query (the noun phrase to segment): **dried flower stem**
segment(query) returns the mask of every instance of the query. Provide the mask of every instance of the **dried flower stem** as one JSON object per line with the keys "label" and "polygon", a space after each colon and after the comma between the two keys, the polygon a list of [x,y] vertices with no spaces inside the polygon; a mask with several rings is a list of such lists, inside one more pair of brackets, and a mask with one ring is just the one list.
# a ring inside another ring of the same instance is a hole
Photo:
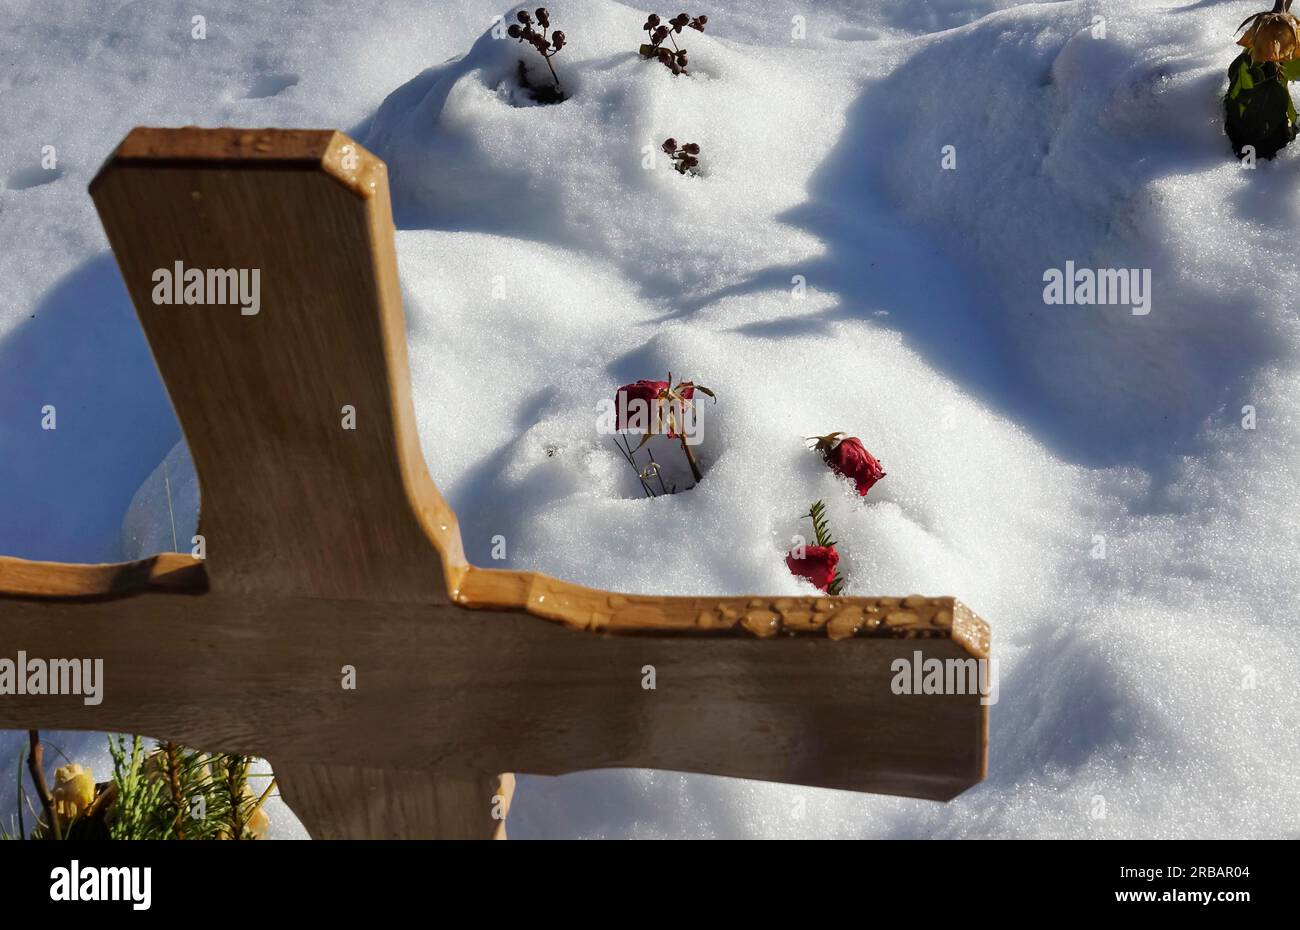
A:
{"label": "dried flower stem", "polygon": [[622,444],[616,436],[613,440],[615,445],[637,475],[639,481],[643,489],[643,492],[646,497],[655,497],[654,493],[645,480],[635,463],[630,447],[625,438]]}
{"label": "dried flower stem", "polygon": [[680,438],[681,445],[684,452],[694,478],[697,484],[702,481],[703,476],[696,460],[684,434]]}
{"label": "dried flower stem", "polygon": [[32,728],[29,732],[30,751],[28,759],[29,769],[51,831],[55,840],[62,840],[62,829],[54,809],[53,799],[43,772],[43,749],[38,730]]}

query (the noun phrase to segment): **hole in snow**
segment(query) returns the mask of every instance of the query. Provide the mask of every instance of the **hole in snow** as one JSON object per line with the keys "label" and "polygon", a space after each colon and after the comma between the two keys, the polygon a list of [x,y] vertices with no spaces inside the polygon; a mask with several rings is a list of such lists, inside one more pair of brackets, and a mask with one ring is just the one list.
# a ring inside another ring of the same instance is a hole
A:
{"label": "hole in snow", "polygon": [[63,168],[45,169],[38,166],[18,170],[10,175],[4,184],[6,188],[12,190],[24,190],[51,183],[64,175]]}
{"label": "hole in snow", "polygon": [[[627,498],[655,497],[688,492],[697,484],[680,442],[661,435],[654,435],[645,445],[638,447],[641,438],[634,433],[616,435],[612,437],[616,444],[609,447],[610,454],[616,457],[623,477],[618,486],[619,496]],[[708,443],[699,443],[690,447],[702,476],[707,478],[712,457],[705,449]]]}
{"label": "hole in snow", "polygon": [[571,96],[570,90],[562,85],[557,86],[546,68],[531,68],[521,59],[518,63],[514,76],[502,82],[495,90],[513,107],[547,106],[562,103]]}
{"label": "hole in snow", "polygon": [[299,83],[300,79],[298,75],[290,73],[274,73],[262,75],[258,78],[245,96],[245,99],[261,99],[275,96]]}

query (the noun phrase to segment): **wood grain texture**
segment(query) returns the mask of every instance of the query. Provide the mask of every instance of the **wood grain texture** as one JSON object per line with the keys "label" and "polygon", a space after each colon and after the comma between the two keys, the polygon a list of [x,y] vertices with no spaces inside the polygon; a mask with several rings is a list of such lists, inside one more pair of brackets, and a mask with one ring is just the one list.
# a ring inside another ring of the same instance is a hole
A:
{"label": "wood grain texture", "polygon": [[[147,130],[133,132],[91,185],[92,195],[189,445],[199,480],[202,507],[199,532],[207,541],[207,573],[212,590],[275,590],[343,597],[428,601],[446,599],[447,584],[465,567],[454,516],[427,475],[414,425],[402,308],[393,249],[392,223],[382,163],[341,134],[192,130],[171,134]],[[258,270],[260,277],[260,311],[244,316],[237,305],[179,306],[153,303],[155,270],[175,267]],[[356,411],[356,429],[343,429],[343,406]]]}
{"label": "wood grain texture", "polygon": [[[968,659],[968,652],[950,639],[780,637],[614,634],[578,630],[519,611],[465,610],[451,605],[215,592],[195,596],[150,591],[129,598],[89,602],[19,599],[0,600],[5,656],[20,647],[33,657],[84,656],[104,659],[103,702],[89,707],[76,696],[15,695],[0,699],[0,728],[117,729],[201,747],[260,755],[281,762],[458,772],[524,772],[551,775],[603,767],[645,767],[940,799],[951,798],[983,777],[988,716],[977,695],[894,695],[890,663],[900,658]],[[356,689],[342,688],[344,665],[356,669]],[[655,690],[642,688],[646,665],[655,668]]]}
{"label": "wood grain texture", "polygon": [[[104,703],[87,707],[79,698],[25,695],[0,698],[0,725],[119,730],[270,758],[284,781],[286,796],[318,835],[494,835],[502,824],[483,820],[498,771],[552,774],[609,766],[664,768],[939,799],[949,799],[985,776],[988,713],[976,694],[893,694],[891,663],[900,658],[974,659],[989,655],[988,625],[953,597],[869,598],[659,597],[599,591],[533,573],[474,568],[464,558],[456,519],[427,473],[414,423],[384,164],[346,137],[326,130],[133,130],[91,185],[93,197],[185,433],[199,479],[207,560],[169,554],[122,565],[62,566],[0,557],[0,643],[35,656],[105,658]],[[245,316],[237,306],[155,305],[153,273],[179,262],[186,268],[257,268],[261,284],[261,311]],[[340,686],[343,666],[357,670],[355,690]],[[356,410],[356,430],[342,429],[344,404]],[[654,668],[656,688],[642,688],[646,667]]]}
{"label": "wood grain texture", "polygon": [[366,768],[272,763],[283,796],[315,839],[346,839],[358,836],[385,839],[414,839],[435,836],[446,839],[507,838],[505,820],[514,791],[514,775],[431,775],[427,772]]}
{"label": "wood grain texture", "polygon": [[26,560],[0,556],[0,598],[9,597],[100,599],[123,597],[149,590],[163,590],[199,594],[207,590],[207,579],[203,564],[188,554],[163,553],[132,562],[85,565]]}

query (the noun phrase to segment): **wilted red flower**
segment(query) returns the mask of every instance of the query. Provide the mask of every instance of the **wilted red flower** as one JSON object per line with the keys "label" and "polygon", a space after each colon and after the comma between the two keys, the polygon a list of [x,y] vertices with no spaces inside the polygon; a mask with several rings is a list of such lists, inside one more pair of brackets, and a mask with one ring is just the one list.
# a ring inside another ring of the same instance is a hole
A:
{"label": "wilted red flower", "polygon": [[[633,430],[643,433],[638,449],[649,441],[653,434],[661,433],[679,441],[697,485],[702,480],[703,474],[691,447],[696,438],[692,436],[695,413],[694,396],[697,391],[717,401],[715,393],[706,386],[690,381],[679,381],[674,385],[670,371],[666,381],[641,380],[619,388],[615,398],[616,421],[615,430],[621,432]],[[636,467],[632,457],[635,451],[625,444],[624,455]],[[645,487],[644,473],[638,472]],[[658,467],[651,456],[653,467]]]}
{"label": "wilted red flower", "polygon": [[[670,381],[639,380],[635,383],[620,387],[615,397],[616,417],[616,425],[619,430],[628,430],[627,419],[635,400],[645,402],[649,424],[655,424],[658,414],[658,404],[669,399]],[[692,400],[694,395],[694,386],[690,384],[680,385],[679,395],[683,400]],[[671,438],[677,438],[672,430],[666,434]],[[626,402],[620,402],[620,395],[626,395]]]}
{"label": "wilted red flower", "polygon": [[797,558],[794,551],[787,555],[786,564],[793,575],[810,580],[818,589],[826,591],[835,579],[839,555],[834,546],[808,546],[804,548],[803,558]]}
{"label": "wilted red flower", "polygon": [[815,437],[817,451],[821,452],[826,463],[838,474],[853,480],[859,495],[865,496],[873,485],[886,475],[879,461],[866,450],[859,438],[846,436],[840,431],[825,436]]}

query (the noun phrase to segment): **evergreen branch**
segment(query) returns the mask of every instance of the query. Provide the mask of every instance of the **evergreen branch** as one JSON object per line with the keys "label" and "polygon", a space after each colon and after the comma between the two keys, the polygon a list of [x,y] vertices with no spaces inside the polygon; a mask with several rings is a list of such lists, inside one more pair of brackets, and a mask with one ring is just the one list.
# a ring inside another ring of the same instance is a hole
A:
{"label": "evergreen branch", "polygon": [[224,783],[228,804],[228,824],[230,831],[229,838],[236,840],[243,839],[247,821],[244,815],[243,802],[249,761],[248,757],[228,755],[224,757],[226,775]]}
{"label": "evergreen branch", "polygon": [[176,839],[184,839],[184,801],[181,788],[180,767],[180,762],[178,750],[175,744],[170,742],[161,743],[161,751],[163,755],[172,802],[175,809],[173,824]]}
{"label": "evergreen branch", "polygon": [[823,501],[819,500],[812,505],[807,515],[812,519],[817,546],[828,547],[836,545],[835,540],[831,537],[825,515],[825,506]]}
{"label": "evergreen branch", "polygon": [[[807,516],[812,519],[815,538],[817,546],[829,548],[836,546],[836,542],[831,536],[825,513],[825,506],[823,500],[818,500],[812,506]],[[833,578],[827,588],[827,593],[834,596],[840,594],[845,583],[843,577],[837,569]]]}
{"label": "evergreen branch", "polygon": [[110,734],[108,741],[114,768],[114,782],[119,788],[114,820],[110,827],[110,838],[115,839],[146,838],[145,827],[148,809],[157,803],[162,786],[150,784],[140,771],[143,758],[142,742],[139,736],[133,737],[129,753],[125,736],[114,737]]}

